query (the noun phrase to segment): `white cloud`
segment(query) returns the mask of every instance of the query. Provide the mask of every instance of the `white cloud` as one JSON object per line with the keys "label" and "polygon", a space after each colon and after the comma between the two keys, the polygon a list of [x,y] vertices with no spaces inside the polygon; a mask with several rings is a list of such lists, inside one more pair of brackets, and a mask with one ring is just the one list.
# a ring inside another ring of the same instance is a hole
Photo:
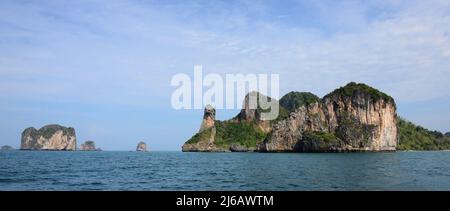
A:
{"label": "white cloud", "polygon": [[[448,86],[450,79],[449,57],[450,53],[450,6],[448,1],[423,2],[382,1],[325,4],[315,1],[290,6],[289,11],[272,11],[267,2],[252,1],[219,5],[199,2],[190,4],[143,3],[119,1],[78,1],[68,4],[55,2],[22,4],[11,2],[1,4],[0,20],[5,24],[0,28],[2,44],[0,75],[5,78],[0,87],[5,95],[9,95],[33,93],[31,97],[52,98],[53,95],[34,91],[41,87],[50,86],[59,87],[62,92],[78,101],[109,103],[117,98],[130,102],[138,101],[144,104],[154,103],[148,98],[169,96],[172,91],[168,85],[171,75],[178,72],[192,72],[193,64],[203,64],[207,72],[280,72],[283,91],[298,90],[309,90],[322,95],[349,81],[366,82],[395,96],[398,101],[422,101],[450,95]],[[308,15],[297,17],[295,11],[303,11],[306,4],[318,14],[318,20],[309,20],[315,24],[308,24]],[[28,83],[33,76],[37,79]]]}
{"label": "white cloud", "polygon": [[[367,20],[364,8],[358,8],[359,5],[352,5],[353,9],[346,15],[359,19],[357,30],[326,32],[292,25],[288,26],[257,27],[251,32],[243,32],[239,29],[237,34],[222,34],[197,45],[206,46],[205,52],[218,54],[221,58],[213,58],[218,63],[210,64],[214,67],[221,67],[226,71],[227,63],[229,68],[233,69],[237,68],[241,71],[257,71],[261,69],[268,71],[279,71],[284,82],[285,91],[311,88],[320,94],[324,94],[333,88],[349,81],[358,81],[368,83],[390,93],[400,102],[421,101],[450,96],[448,85],[450,81],[450,62],[447,56],[450,46],[449,32],[450,28],[450,5],[444,1],[431,3],[427,1],[405,6],[401,8],[396,8],[395,13],[386,15],[379,19]],[[349,21],[342,21],[343,25]]]}

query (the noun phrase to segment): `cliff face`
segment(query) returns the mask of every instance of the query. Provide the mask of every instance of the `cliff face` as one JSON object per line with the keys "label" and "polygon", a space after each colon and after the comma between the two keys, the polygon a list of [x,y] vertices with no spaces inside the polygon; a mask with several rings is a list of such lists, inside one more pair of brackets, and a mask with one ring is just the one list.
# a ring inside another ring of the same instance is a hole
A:
{"label": "cliff face", "polygon": [[250,92],[250,93],[246,95],[243,103],[243,107],[241,111],[241,112],[232,120],[236,122],[255,123],[259,128],[259,129],[266,133],[271,131],[272,130],[271,123],[273,121],[263,120],[262,121],[261,115],[262,109],[258,106],[260,105],[252,106],[251,105],[250,101],[252,97],[255,100],[257,105],[260,97],[266,97],[270,100],[275,100],[257,92]]}
{"label": "cliff face", "polygon": [[288,118],[278,122],[274,125],[272,135],[266,139],[260,147],[261,151],[296,151],[300,152],[333,151],[391,151],[396,149],[397,139],[396,107],[394,101],[389,97],[371,88],[361,84],[355,84],[351,83],[344,87],[333,92],[326,96],[320,101],[310,105],[300,107],[290,114]]}
{"label": "cliff face", "polygon": [[215,119],[215,115],[216,111],[212,106],[208,105],[204,108],[204,113],[201,125],[198,133],[184,144],[182,147],[182,151],[224,151],[215,145],[214,144],[216,134]]}
{"label": "cliff face", "polygon": [[22,134],[21,143],[21,150],[76,150],[76,141],[75,130],[70,127],[65,127],[58,125],[48,125],[43,127],[38,130],[32,127],[25,129]]}
{"label": "cliff face", "polygon": [[[397,129],[396,106],[394,100],[387,95],[375,89],[363,84],[350,83],[336,90],[321,99],[310,93],[291,92],[280,99],[280,107],[279,116],[276,120],[268,121],[263,121],[259,118],[262,111],[259,107],[255,109],[249,108],[249,97],[253,95],[261,96],[256,91],[247,95],[243,104],[243,109],[235,118],[225,121],[216,121],[209,127],[203,127],[199,132],[183,145],[182,151],[253,151],[276,152],[329,152],[352,151],[389,151],[396,150],[397,142]],[[207,116],[211,109],[205,109],[204,121]]]}

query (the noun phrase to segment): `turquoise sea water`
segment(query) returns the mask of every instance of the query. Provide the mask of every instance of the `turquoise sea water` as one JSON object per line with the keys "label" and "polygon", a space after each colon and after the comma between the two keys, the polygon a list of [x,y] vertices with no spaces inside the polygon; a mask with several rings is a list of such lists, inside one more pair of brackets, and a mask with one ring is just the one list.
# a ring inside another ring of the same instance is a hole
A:
{"label": "turquoise sea water", "polygon": [[358,153],[203,153],[157,152],[140,153],[136,152],[65,152],[43,151],[2,151],[0,155],[0,190],[450,190],[450,152],[443,151],[437,152]]}

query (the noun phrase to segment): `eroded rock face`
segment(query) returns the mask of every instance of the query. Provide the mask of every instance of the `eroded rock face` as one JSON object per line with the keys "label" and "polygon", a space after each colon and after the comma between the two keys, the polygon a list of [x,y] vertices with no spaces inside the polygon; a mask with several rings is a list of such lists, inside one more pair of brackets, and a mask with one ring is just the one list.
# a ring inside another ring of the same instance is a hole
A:
{"label": "eroded rock face", "polygon": [[[300,107],[290,114],[288,118],[276,123],[273,127],[272,135],[268,137],[260,147],[261,151],[297,151],[301,152],[326,151],[391,151],[396,150],[397,142],[397,130],[396,107],[394,101],[389,97],[380,94],[371,88],[366,90],[359,87],[352,90],[351,86],[363,86],[360,84],[350,84],[344,87],[350,93],[344,93],[339,89],[332,93],[324,97],[321,101],[308,106]],[[320,147],[311,145],[311,143],[322,143]],[[305,136],[306,132],[310,132],[307,137]]]}
{"label": "eroded rock face", "polygon": [[235,119],[239,122],[255,122],[260,128],[262,130],[265,132],[270,132],[272,128],[271,127],[271,121],[266,120],[262,120],[261,115],[261,109],[258,105],[259,98],[263,97],[268,99],[270,101],[275,100],[271,98],[254,91],[246,95],[244,99],[243,106],[243,107],[240,112]]}
{"label": "eroded rock face", "polygon": [[93,141],[86,141],[82,144],[81,145],[79,150],[84,151],[100,151],[100,149],[97,149],[95,145],[95,142]]}
{"label": "eroded rock face", "polygon": [[21,150],[76,150],[76,137],[74,128],[69,127],[65,127],[58,125],[48,125],[43,127],[38,130],[32,127],[26,129],[22,132],[21,145]]}
{"label": "eroded rock face", "polygon": [[[263,141],[265,134],[271,131],[271,121],[261,120],[261,109],[257,106],[250,106],[251,98],[253,97],[257,100],[259,97],[264,96],[256,92],[251,92],[244,98],[243,107],[240,113],[235,117],[226,121],[219,121],[215,120],[215,116],[216,112],[214,108],[208,105],[205,109],[201,126],[199,132],[195,135],[182,146],[182,151],[187,152],[226,152],[233,151],[240,152],[257,151],[257,142]],[[238,132],[241,128],[245,128],[237,134],[233,134],[233,132]],[[268,98],[270,101],[274,99]],[[235,141],[237,143],[231,143]]]}
{"label": "eroded rock face", "polygon": [[321,107],[318,103],[316,103],[310,106],[303,106],[299,108],[294,112],[290,113],[289,117],[274,124],[272,128],[272,135],[266,139],[264,143],[260,146],[260,150],[269,152],[274,151],[281,152],[285,152],[296,151],[297,145],[301,139],[304,131],[327,131],[327,124],[325,120],[325,114],[322,112]]}
{"label": "eroded rock face", "polygon": [[136,148],[136,151],[145,152],[147,152],[147,147],[146,143],[141,141],[142,142],[139,142]]}
{"label": "eroded rock face", "polygon": [[202,139],[203,141],[195,143],[187,143],[182,146],[182,151],[192,151],[190,152],[207,151],[211,152],[214,151],[224,151],[214,146],[215,134],[216,136],[215,119],[216,111],[214,107],[210,105],[207,105],[204,110],[204,113],[201,125],[198,134],[203,136]]}

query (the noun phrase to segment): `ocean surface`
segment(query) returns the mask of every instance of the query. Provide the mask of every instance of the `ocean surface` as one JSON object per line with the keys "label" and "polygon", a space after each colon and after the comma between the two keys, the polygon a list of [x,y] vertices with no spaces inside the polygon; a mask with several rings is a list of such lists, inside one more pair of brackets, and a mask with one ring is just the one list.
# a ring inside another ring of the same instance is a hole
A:
{"label": "ocean surface", "polygon": [[0,190],[450,190],[450,151],[418,152],[370,153],[209,153],[155,152],[142,153],[138,152],[114,152],[110,151],[96,152],[13,151],[1,151],[0,156]]}

